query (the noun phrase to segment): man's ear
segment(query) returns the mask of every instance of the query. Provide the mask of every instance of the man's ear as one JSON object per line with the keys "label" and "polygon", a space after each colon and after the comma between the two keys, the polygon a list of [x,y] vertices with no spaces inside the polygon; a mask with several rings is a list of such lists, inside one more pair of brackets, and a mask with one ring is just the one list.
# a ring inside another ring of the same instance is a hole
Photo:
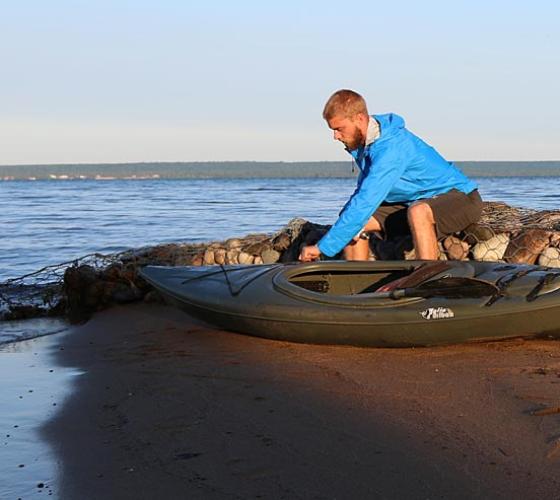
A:
{"label": "man's ear", "polygon": [[369,121],[369,117],[367,114],[363,113],[358,113],[359,120],[363,123],[368,123]]}
{"label": "man's ear", "polygon": [[369,117],[367,114],[363,113],[357,113],[352,117],[352,121],[358,125],[362,125],[369,122]]}

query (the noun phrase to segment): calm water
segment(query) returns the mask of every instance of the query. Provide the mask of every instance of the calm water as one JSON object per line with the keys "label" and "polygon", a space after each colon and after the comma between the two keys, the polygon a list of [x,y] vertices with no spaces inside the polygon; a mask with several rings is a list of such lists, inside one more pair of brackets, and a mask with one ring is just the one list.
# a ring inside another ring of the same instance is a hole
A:
{"label": "calm water", "polygon": [[[26,181],[0,182],[0,281],[34,271],[48,265],[71,260],[92,252],[110,253],[133,247],[179,241],[198,242],[244,235],[251,232],[271,232],[280,228],[293,217],[302,217],[315,222],[328,223],[334,221],[340,208],[354,189],[355,179],[214,179],[204,180]],[[476,178],[483,197],[488,200],[501,200],[513,205],[539,209],[560,209],[560,177],[487,178]]]}

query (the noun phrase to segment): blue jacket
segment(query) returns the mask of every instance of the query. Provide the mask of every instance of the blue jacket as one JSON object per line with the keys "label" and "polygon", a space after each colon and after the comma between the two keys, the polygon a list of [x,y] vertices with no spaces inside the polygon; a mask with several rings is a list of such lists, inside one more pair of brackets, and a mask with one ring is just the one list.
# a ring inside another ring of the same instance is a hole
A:
{"label": "blue jacket", "polygon": [[437,151],[406,129],[403,118],[395,114],[373,115],[380,126],[380,135],[372,144],[350,151],[360,170],[356,189],[342,210],[337,221],[328,232],[318,243],[319,250],[325,255],[333,256],[340,252],[364,226],[382,202],[399,202],[404,204],[446,193],[454,188],[465,193],[469,193],[478,187],[451,163],[446,161]]}

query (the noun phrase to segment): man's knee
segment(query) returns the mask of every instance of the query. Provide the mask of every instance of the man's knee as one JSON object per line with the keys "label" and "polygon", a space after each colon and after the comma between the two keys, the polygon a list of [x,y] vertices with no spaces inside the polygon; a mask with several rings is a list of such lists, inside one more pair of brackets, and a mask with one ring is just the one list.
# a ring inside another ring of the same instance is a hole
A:
{"label": "man's knee", "polygon": [[435,224],[434,216],[432,209],[429,204],[420,201],[414,203],[408,208],[407,215],[410,225],[413,226],[419,223],[426,223]]}
{"label": "man's knee", "polygon": [[364,227],[364,231],[373,232],[378,232],[382,231],[382,226],[378,220],[373,216],[372,216]]}

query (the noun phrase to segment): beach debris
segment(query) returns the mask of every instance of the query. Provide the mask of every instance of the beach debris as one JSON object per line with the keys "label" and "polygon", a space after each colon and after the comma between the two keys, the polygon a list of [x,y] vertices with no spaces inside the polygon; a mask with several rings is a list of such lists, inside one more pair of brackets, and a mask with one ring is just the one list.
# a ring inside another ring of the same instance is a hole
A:
{"label": "beach debris", "polygon": [[552,459],[558,456],[560,456],[560,438],[557,438],[553,443],[549,449],[549,450],[546,456],[547,459]]}
{"label": "beach debris", "polygon": [[533,411],[531,414],[533,416],[545,416],[557,414],[560,414],[560,406],[556,406],[558,407],[551,407]]}
{"label": "beach debris", "polygon": [[[36,272],[0,284],[0,319],[7,320],[53,315],[65,315],[73,321],[83,321],[96,311],[118,304],[141,300],[158,301],[162,299],[138,275],[137,270],[145,265],[182,266],[223,265],[253,265],[296,262],[303,245],[316,244],[331,226],[314,223],[301,218],[294,218],[284,227],[272,234],[250,234],[243,237],[205,243],[186,243],[166,244],[136,249],[109,255],[91,254],[76,260],[46,267]],[[480,222],[472,225],[462,232],[447,236],[439,242],[439,260],[461,260],[502,261],[514,263],[536,263],[548,267],[560,267],[560,211],[538,211],[512,207],[500,202],[485,202]],[[371,260],[415,259],[411,235],[395,235],[389,239],[372,232],[369,240]],[[343,255],[337,254],[333,259],[341,259]]]}

